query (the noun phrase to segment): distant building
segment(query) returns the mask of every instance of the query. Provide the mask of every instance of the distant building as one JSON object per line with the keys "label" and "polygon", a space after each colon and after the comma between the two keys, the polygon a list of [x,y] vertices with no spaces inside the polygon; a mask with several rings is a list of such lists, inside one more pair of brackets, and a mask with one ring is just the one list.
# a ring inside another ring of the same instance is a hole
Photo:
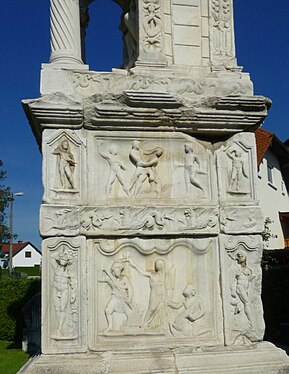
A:
{"label": "distant building", "polygon": [[257,158],[258,166],[258,193],[260,205],[263,213],[264,219],[268,217],[272,222],[268,224],[272,235],[267,244],[267,249],[280,249],[289,247],[289,198],[288,194],[289,188],[289,149],[286,143],[282,143],[275,134],[264,129],[258,129],[256,132]]}
{"label": "distant building", "polygon": [[[40,251],[33,244],[29,242],[19,242],[17,243],[13,243],[12,249],[13,251],[13,267],[32,267],[36,265],[40,265],[41,263],[42,255]],[[9,257],[9,248],[10,248],[9,244],[3,244],[2,248],[2,252],[4,253],[6,257]]]}

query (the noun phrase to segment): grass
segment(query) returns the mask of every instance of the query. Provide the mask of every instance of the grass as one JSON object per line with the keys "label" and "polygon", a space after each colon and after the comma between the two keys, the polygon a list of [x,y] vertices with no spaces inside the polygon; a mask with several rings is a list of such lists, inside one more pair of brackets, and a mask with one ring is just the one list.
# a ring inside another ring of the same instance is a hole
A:
{"label": "grass", "polygon": [[5,341],[0,341],[0,374],[13,374],[17,373],[20,368],[28,361],[29,357],[29,355],[18,348],[14,348],[14,343]]}
{"label": "grass", "polygon": [[[16,267],[13,269],[17,272],[21,273],[21,278],[26,278],[29,276],[41,276],[41,271],[39,266],[34,266],[36,267]],[[5,280],[9,279],[9,270],[7,269],[1,269],[0,279]],[[1,371],[0,373],[1,374]]]}
{"label": "grass", "polygon": [[16,267],[15,270],[16,272],[20,272],[25,275],[28,276],[39,276],[41,275],[40,271],[40,267],[38,266],[34,266],[36,267]]}

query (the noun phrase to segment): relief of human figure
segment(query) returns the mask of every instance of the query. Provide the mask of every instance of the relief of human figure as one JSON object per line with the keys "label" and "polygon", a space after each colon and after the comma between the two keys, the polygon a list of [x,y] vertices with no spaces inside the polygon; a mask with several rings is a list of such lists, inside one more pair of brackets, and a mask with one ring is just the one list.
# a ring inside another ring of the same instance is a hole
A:
{"label": "relief of human figure", "polygon": [[192,327],[192,323],[202,318],[205,314],[200,301],[192,284],[188,284],[184,289],[182,293],[184,297],[184,301],[180,304],[169,302],[166,304],[171,308],[180,310],[176,316],[173,322],[169,324],[172,335],[176,337],[179,335],[191,336]]}
{"label": "relief of human figure", "polygon": [[77,286],[76,269],[75,256],[71,250],[67,249],[64,244],[58,257],[54,259],[52,264],[54,269],[53,288],[53,299],[58,325],[56,335],[53,336],[54,339],[75,339],[75,331],[76,323],[75,319],[77,314],[76,301],[76,292]]}
{"label": "relief of human figure", "polygon": [[103,272],[105,276],[105,280],[100,280],[101,283],[106,283],[110,286],[111,290],[111,294],[110,299],[105,309],[105,315],[107,323],[107,328],[105,331],[105,333],[113,332],[115,329],[113,325],[113,313],[123,314],[128,322],[131,311],[132,311],[133,307],[132,301],[133,295],[133,289],[130,281],[124,273],[124,264],[120,262],[114,262],[111,267],[109,272],[103,268]]}
{"label": "relief of human figure", "polygon": [[70,149],[69,143],[67,139],[63,139],[57,148],[55,148],[52,154],[57,156],[57,167],[59,175],[60,182],[63,189],[75,189],[74,177],[74,173],[76,164],[74,157]]}
{"label": "relief of human figure", "polygon": [[127,196],[129,196],[129,191],[127,187],[125,176],[124,177],[123,173],[126,169],[126,168],[123,162],[120,158],[118,154],[118,150],[115,145],[111,145],[108,149],[108,151],[101,150],[101,147],[102,143],[100,143],[99,150],[99,154],[108,162],[110,169],[109,175],[106,187],[106,193],[107,197],[109,196],[112,189],[113,184],[118,180],[123,189]]}
{"label": "relief of human figure", "polygon": [[156,259],[154,263],[154,271],[151,272],[143,270],[130,259],[127,260],[134,269],[141,275],[149,279],[150,293],[148,307],[147,307],[141,327],[152,331],[165,329],[167,323],[166,312],[167,303],[166,290],[166,262],[162,259]]}
{"label": "relief of human figure", "polygon": [[141,189],[145,181],[148,180],[151,187],[151,191],[155,192],[158,198],[160,197],[161,191],[161,181],[157,173],[156,168],[158,164],[160,158],[163,154],[163,150],[161,147],[157,147],[151,150],[146,150],[144,151],[140,149],[140,141],[136,140],[132,142],[132,148],[129,155],[131,162],[135,165],[136,169],[134,174],[132,178],[130,190],[133,196],[137,196]]}
{"label": "relief of human figure", "polygon": [[191,186],[195,187],[202,192],[202,195],[204,192],[204,188],[201,183],[199,176],[203,174],[208,174],[207,173],[201,170],[201,165],[199,157],[195,154],[194,153],[193,145],[191,144],[186,144],[184,145],[185,155],[184,164],[185,172],[185,176],[186,190],[187,196],[188,198],[191,194]]}
{"label": "relief of human figure", "polygon": [[253,273],[252,269],[247,266],[247,255],[243,250],[239,250],[236,254],[235,258],[232,257],[237,263],[239,265],[234,275],[233,281],[231,285],[231,296],[232,298],[231,303],[234,307],[234,314],[238,315],[241,311],[240,303],[243,304],[245,314],[248,320],[249,324],[249,328],[253,328],[253,317],[250,304],[249,296],[248,296],[250,284],[255,277]]}
{"label": "relief of human figure", "polygon": [[232,170],[230,178],[229,187],[229,192],[243,192],[242,190],[242,186],[244,179],[248,180],[249,177],[247,161],[242,155],[241,151],[237,149],[231,149],[227,151],[228,158],[229,157],[232,161]]}

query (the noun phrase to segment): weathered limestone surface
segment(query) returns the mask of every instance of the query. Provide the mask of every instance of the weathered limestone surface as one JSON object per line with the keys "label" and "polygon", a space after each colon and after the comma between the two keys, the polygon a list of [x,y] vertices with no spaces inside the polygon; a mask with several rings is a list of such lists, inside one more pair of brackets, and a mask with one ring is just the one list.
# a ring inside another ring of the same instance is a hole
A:
{"label": "weathered limestone surface", "polygon": [[51,0],[51,62],[42,66],[41,98],[23,101],[23,105],[43,154],[43,176],[44,194],[41,209],[40,231],[43,238],[42,355],[29,363],[21,372],[32,373],[289,373],[289,363],[284,352],[263,341],[264,325],[261,297],[262,218],[256,192],[256,151],[253,130],[262,123],[270,106],[270,100],[254,94],[250,77],[237,65],[235,53],[232,0],[117,0],[124,12],[121,21],[124,45],[123,68],[103,73],[90,71],[83,62],[85,29],[88,24],[88,7],[91,0]]}

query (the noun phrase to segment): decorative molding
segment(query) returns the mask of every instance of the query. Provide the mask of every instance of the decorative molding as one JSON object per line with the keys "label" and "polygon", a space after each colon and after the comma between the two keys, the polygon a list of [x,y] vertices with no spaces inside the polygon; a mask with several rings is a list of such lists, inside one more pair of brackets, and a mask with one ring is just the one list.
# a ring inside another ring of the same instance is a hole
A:
{"label": "decorative molding", "polygon": [[85,239],[82,237],[69,238],[61,237],[60,238],[46,239],[43,243],[44,252],[43,273],[46,281],[43,287],[45,294],[42,319],[46,323],[43,332],[43,344],[42,348],[44,353],[58,353],[81,352],[86,351],[86,322],[83,317],[86,317],[86,306],[84,306],[82,301],[86,299],[85,280],[85,273],[83,269],[85,265],[83,253],[85,245]]}
{"label": "decorative molding", "polygon": [[90,236],[102,236],[106,235],[115,236],[131,236],[136,234],[144,236],[149,236],[178,235],[182,233],[186,235],[193,235],[218,234],[218,212],[216,208],[186,207],[117,207],[110,208],[108,207],[98,207],[92,208],[88,207],[82,210],[80,221],[81,226],[80,230],[83,235]]}
{"label": "decorative molding", "polygon": [[150,254],[166,255],[171,252],[176,248],[182,246],[188,249],[192,250],[197,254],[202,255],[207,253],[211,246],[212,240],[210,237],[205,239],[194,239],[190,241],[183,239],[177,239],[172,244],[166,240],[159,240],[158,247],[153,243],[147,246],[144,246],[142,241],[137,239],[132,239],[125,241],[125,240],[118,244],[112,240],[99,240],[94,242],[98,250],[102,255],[107,256],[114,256],[122,250],[127,247],[133,248],[137,251],[143,255],[152,255]]}
{"label": "decorative molding", "polygon": [[227,252],[231,253],[241,248],[245,249],[250,252],[260,250],[264,249],[263,248],[263,244],[261,238],[261,236],[257,235],[251,235],[247,236],[228,236],[224,244]]}
{"label": "decorative molding", "polygon": [[210,37],[211,57],[211,61],[212,65],[222,65],[226,67],[236,67],[235,50],[234,32],[233,19],[233,11],[232,0],[210,0],[210,15],[211,20],[210,31],[211,29]]}

